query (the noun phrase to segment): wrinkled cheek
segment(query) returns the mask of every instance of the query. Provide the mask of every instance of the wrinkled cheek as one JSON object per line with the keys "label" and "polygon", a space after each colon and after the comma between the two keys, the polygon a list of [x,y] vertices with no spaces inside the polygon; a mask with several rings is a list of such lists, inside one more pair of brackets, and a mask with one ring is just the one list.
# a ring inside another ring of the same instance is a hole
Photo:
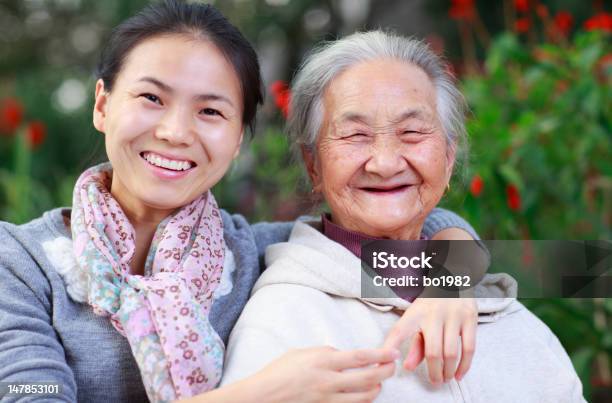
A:
{"label": "wrinkled cheek", "polygon": [[435,169],[429,170],[426,175],[422,175],[423,182],[419,187],[419,199],[424,209],[432,209],[439,201],[443,195],[446,187],[446,171],[443,166]]}
{"label": "wrinkled cheek", "polygon": [[421,157],[415,160],[415,165],[421,176],[426,187],[437,193],[438,191],[446,186],[447,166],[447,159],[443,145],[432,145],[434,146],[422,150],[417,154]]}
{"label": "wrinkled cheek", "polygon": [[328,182],[326,187],[324,187],[323,194],[325,200],[329,206],[332,211],[333,215],[338,218],[350,216],[355,208],[359,209],[360,202],[353,197],[351,197],[343,192],[338,192],[336,188],[330,187]]}

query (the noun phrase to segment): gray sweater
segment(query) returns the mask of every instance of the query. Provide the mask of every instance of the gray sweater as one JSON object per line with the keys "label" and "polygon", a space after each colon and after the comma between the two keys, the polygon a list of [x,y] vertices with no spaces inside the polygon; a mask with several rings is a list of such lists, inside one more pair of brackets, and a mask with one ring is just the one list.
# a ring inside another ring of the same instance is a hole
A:
{"label": "gray sweater", "polygon": [[[69,209],[55,209],[28,223],[20,226],[0,222],[0,383],[55,382],[62,386],[61,394],[51,396],[0,396],[1,401],[42,401],[95,402],[148,402],[139,372],[128,343],[112,326],[107,318],[96,316],[88,305],[75,301],[69,293],[64,279],[43,249],[42,243],[60,238],[70,238],[70,232],[64,223],[63,215],[70,217]],[[211,323],[225,343],[260,273],[260,264],[267,245],[287,240],[294,223],[261,223],[249,225],[243,217],[222,211],[225,241],[236,265],[231,274],[230,289],[214,300],[210,316]],[[476,236],[470,225],[453,213],[436,208],[428,217],[422,233],[429,237],[445,227],[461,227]]]}

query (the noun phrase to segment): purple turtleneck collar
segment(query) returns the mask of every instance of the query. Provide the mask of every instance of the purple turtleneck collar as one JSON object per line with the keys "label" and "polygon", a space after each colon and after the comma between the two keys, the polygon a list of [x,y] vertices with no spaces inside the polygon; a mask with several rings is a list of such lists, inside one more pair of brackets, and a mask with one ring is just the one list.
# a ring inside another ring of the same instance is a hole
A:
{"label": "purple turtleneck collar", "polygon": [[[333,223],[330,219],[330,214],[322,214],[322,224],[323,234],[332,240],[342,245],[359,258],[361,258],[361,242],[365,241],[384,240],[384,238],[379,238],[373,237],[354,231],[348,230]],[[421,240],[428,239],[421,234]]]}
{"label": "purple turtleneck collar", "polygon": [[[385,240],[382,238],[377,238],[353,231],[348,230],[337,225],[332,222],[327,214],[322,214],[322,224],[323,234],[332,240],[340,244],[346,248],[359,258],[361,258],[361,242],[366,241]],[[412,303],[421,293],[424,287],[391,287],[397,296],[406,300]],[[419,276],[424,275],[421,271],[414,269],[407,270],[402,268],[392,276],[399,276],[408,273],[412,275]],[[417,243],[408,247],[407,245],[402,251],[411,251],[415,253],[424,247],[423,243]],[[421,240],[428,240],[421,233]]]}

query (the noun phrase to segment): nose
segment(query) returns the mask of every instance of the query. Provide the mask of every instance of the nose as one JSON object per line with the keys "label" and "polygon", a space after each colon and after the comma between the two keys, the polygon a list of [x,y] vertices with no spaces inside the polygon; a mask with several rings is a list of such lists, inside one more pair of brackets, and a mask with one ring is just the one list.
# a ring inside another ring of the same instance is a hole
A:
{"label": "nose", "polygon": [[164,114],[155,131],[155,136],[160,140],[165,141],[174,146],[189,146],[193,144],[195,137],[193,117],[189,108],[185,108],[180,106],[176,106],[168,109]]}
{"label": "nose", "polygon": [[405,157],[403,151],[403,144],[395,135],[389,134],[378,134],[373,144],[369,147],[371,155],[365,165],[365,171],[369,173],[374,174],[383,178],[390,178],[404,171],[408,168],[408,162]]}

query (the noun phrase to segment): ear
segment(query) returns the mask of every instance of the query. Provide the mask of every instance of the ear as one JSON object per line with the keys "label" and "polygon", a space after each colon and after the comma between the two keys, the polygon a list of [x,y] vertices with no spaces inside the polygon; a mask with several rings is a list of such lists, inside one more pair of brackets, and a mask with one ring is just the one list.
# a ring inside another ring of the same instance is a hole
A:
{"label": "ear", "polygon": [[302,157],[306,167],[312,186],[314,192],[319,191],[321,184],[321,177],[314,153],[311,149],[303,145],[302,144],[301,149]]}
{"label": "ear", "polygon": [[447,161],[446,172],[447,182],[450,182],[451,177],[453,172],[453,168],[456,160],[456,147],[457,146],[453,145],[448,148],[446,157]]}
{"label": "ear", "polygon": [[104,87],[104,83],[102,79],[98,79],[96,83],[95,94],[95,99],[93,111],[93,124],[95,128],[99,131],[103,133],[105,132],[104,124],[106,116],[106,112],[108,101],[109,94]]}
{"label": "ear", "polygon": [[233,156],[234,159],[237,158],[240,153],[241,145],[243,141],[244,135],[244,128],[243,128],[240,135],[239,141],[237,145],[236,149]]}

